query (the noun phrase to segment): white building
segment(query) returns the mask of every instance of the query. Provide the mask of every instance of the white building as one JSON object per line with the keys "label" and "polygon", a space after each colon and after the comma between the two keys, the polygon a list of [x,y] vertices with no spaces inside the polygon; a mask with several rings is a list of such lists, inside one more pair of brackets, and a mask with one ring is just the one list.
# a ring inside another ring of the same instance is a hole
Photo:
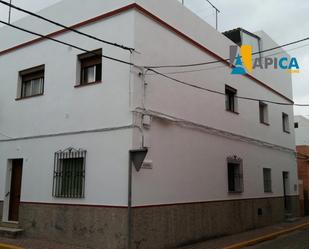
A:
{"label": "white building", "polygon": [[[132,193],[132,244],[141,248],[166,248],[279,222],[284,218],[285,208],[297,215],[297,177],[292,106],[262,103],[241,99],[234,96],[242,96],[292,104],[292,87],[290,74],[276,70],[256,71],[251,75],[232,75],[230,66],[223,62],[191,68],[168,68],[156,70],[194,85],[228,94],[227,103],[225,96],[178,83],[140,67],[131,66],[80,51],[74,48],[36,37],[9,27],[0,28],[0,137],[0,203],[3,227],[18,223],[28,237],[45,238],[67,243],[117,249],[126,247],[128,232],[128,169],[129,151],[146,147],[148,151],[144,166],[139,172],[133,170]],[[142,66],[186,64],[229,58],[229,47],[235,44],[180,4],[177,0],[126,0],[108,1],[94,0],[87,5],[81,0],[65,0],[38,13],[43,16],[97,37],[133,48],[134,53],[78,35],[33,17],[27,17],[13,24],[106,56],[110,56]],[[260,50],[271,47],[275,44],[266,33],[258,32]]]}
{"label": "white building", "polygon": [[294,117],[294,126],[296,130],[295,131],[295,141],[297,146],[308,145],[309,145],[309,132],[308,134],[309,126],[309,119],[304,116],[302,116],[298,115]]}

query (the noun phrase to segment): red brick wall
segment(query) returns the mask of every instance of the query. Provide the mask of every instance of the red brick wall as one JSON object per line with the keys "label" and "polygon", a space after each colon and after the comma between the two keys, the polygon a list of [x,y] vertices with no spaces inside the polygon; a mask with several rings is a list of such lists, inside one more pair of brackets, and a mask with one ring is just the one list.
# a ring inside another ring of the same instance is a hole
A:
{"label": "red brick wall", "polygon": [[302,188],[298,189],[303,193],[300,193],[300,201],[301,213],[302,215],[306,214],[309,215],[309,211],[308,209],[309,207],[304,206],[309,205],[308,201],[309,197],[309,160],[304,157],[309,157],[309,146],[297,146],[298,158],[298,174],[299,178],[302,182]]}

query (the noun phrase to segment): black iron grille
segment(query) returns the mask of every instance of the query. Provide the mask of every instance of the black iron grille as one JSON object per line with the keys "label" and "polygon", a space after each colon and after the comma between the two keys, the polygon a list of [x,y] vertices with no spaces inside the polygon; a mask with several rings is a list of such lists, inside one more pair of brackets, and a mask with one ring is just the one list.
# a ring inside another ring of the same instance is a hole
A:
{"label": "black iron grille", "polygon": [[84,198],[85,194],[85,170],[86,154],[86,150],[81,149],[77,150],[73,148],[69,148],[62,151],[55,152],[54,165],[53,188],[53,196],[60,198]]}

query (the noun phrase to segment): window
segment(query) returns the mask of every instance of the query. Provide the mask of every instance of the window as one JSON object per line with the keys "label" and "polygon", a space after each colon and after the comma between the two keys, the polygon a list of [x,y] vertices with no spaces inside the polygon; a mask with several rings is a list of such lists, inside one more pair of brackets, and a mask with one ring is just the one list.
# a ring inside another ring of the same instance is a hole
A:
{"label": "window", "polygon": [[263,102],[260,101],[259,104],[259,109],[260,123],[267,124],[268,124],[269,120],[268,122],[268,105]]}
{"label": "window", "polygon": [[231,87],[226,85],[225,87],[226,103],[226,110],[229,111],[236,113],[237,113],[237,100],[236,98],[237,90]]}
{"label": "window", "polygon": [[41,66],[29,69],[20,72],[21,85],[19,98],[26,98],[35,96],[42,95],[44,91],[44,66]]}
{"label": "window", "polygon": [[247,45],[251,45],[252,47],[252,51],[255,55],[256,53],[256,57],[260,57],[262,55],[258,52],[260,52],[260,38],[257,36],[256,35],[244,30],[243,29],[241,34],[242,40],[242,45],[246,44]]}
{"label": "window", "polygon": [[282,117],[283,131],[288,133],[290,132],[289,123],[289,118],[288,114],[284,113],[282,113]]}
{"label": "window", "polygon": [[299,128],[299,123],[297,122],[294,123],[294,128],[297,129],[295,128]]}
{"label": "window", "polygon": [[272,191],[272,184],[271,173],[271,169],[267,168],[263,168],[263,172],[264,186],[264,192],[267,193],[271,193]]}
{"label": "window", "polygon": [[84,198],[85,192],[85,170],[86,150],[76,150],[72,148],[68,148],[67,150],[61,151],[56,152],[55,155],[53,187],[53,196],[63,198]]}
{"label": "window", "polygon": [[90,53],[86,53],[78,56],[80,64],[80,81],[79,85],[86,85],[88,84],[101,82],[102,78],[102,49],[97,50],[93,51]]}
{"label": "window", "polygon": [[228,159],[228,191],[232,193],[239,193],[243,192],[243,177],[242,160],[233,157],[233,159]]}

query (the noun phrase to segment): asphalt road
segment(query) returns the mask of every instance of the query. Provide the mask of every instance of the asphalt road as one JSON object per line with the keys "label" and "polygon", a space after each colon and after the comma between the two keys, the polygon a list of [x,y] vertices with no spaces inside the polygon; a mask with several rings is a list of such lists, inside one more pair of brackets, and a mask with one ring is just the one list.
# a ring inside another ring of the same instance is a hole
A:
{"label": "asphalt road", "polygon": [[300,230],[284,236],[278,237],[277,239],[269,241],[259,244],[255,246],[248,247],[245,249],[309,249],[309,228],[301,230]]}

